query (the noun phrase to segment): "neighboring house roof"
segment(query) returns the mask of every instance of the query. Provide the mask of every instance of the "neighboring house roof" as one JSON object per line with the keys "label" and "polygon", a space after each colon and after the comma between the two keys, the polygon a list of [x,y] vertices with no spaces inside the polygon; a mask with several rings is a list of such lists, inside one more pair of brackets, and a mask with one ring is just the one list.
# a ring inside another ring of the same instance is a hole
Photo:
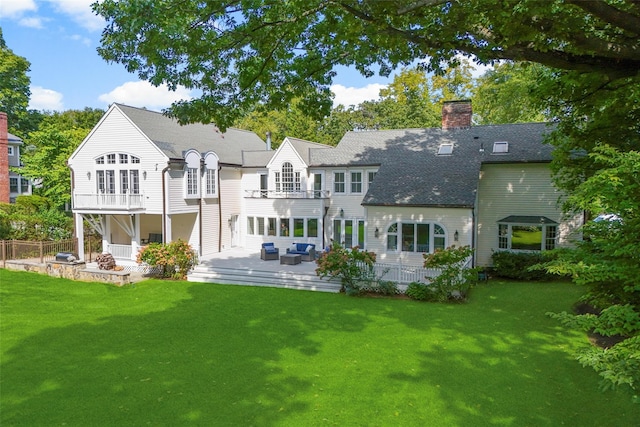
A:
{"label": "neighboring house roof", "polygon": [[[528,124],[476,126],[459,129],[444,130],[437,128],[358,132],[348,132],[334,150],[310,150],[310,167],[338,167],[379,166],[378,172],[363,200],[362,205],[413,206],[443,206],[470,207],[474,206],[481,164],[489,163],[550,162],[552,147],[542,143],[545,133],[549,132],[549,125],[542,123]],[[508,152],[492,154],[494,142],[508,142]],[[438,155],[441,144],[454,144],[451,155]]]}
{"label": "neighboring house roof", "polygon": [[20,138],[10,133],[8,133],[8,143],[14,145],[21,145],[23,144],[23,140]]}
{"label": "neighboring house roof", "polygon": [[253,132],[232,128],[223,133],[213,124],[195,124],[181,125],[175,120],[160,113],[139,108],[132,107],[120,104],[115,104],[168,158],[183,158],[184,152],[192,148],[202,153],[214,151],[222,163],[242,165],[242,150],[257,150],[266,148],[265,142]]}

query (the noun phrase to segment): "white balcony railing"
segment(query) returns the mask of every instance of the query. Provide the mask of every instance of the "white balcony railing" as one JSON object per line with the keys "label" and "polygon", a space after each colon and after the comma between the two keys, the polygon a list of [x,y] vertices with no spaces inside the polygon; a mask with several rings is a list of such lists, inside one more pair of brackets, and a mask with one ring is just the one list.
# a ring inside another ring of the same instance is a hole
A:
{"label": "white balcony railing", "polygon": [[102,194],[74,194],[73,207],[77,209],[110,209],[123,210],[140,209],[144,208],[144,195],[140,194],[122,194],[114,193],[112,194],[104,193]]}
{"label": "white balcony railing", "polygon": [[245,197],[250,198],[270,198],[268,199],[279,198],[314,199],[330,198],[330,192],[326,190],[314,190],[292,191],[255,190],[245,190]]}

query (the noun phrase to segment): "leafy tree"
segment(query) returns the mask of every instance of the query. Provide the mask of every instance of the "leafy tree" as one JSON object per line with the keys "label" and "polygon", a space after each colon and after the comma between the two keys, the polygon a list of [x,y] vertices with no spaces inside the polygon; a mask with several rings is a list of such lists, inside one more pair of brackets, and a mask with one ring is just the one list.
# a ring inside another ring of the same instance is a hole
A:
{"label": "leafy tree", "polygon": [[248,108],[260,102],[270,109],[281,109],[296,97],[314,118],[328,115],[331,103],[329,90],[336,66],[354,66],[365,76],[386,75],[399,66],[430,58],[425,64],[426,69],[440,71],[460,61],[458,54],[473,55],[482,63],[504,60],[537,62],[552,68],[598,74],[610,81],[637,75],[640,64],[639,38],[640,10],[633,0],[584,1],[578,0],[506,0],[498,8],[494,0],[451,1],[431,0],[408,2],[404,0],[324,2],[319,0],[299,2],[240,0],[236,1],[162,0],[107,0],[93,5],[95,11],[107,20],[98,53],[106,60],[124,64],[127,70],[156,85],[167,83],[171,88],[180,85],[201,91],[200,98],[174,103],[170,112],[182,122],[213,121],[224,130]]}
{"label": "leafy tree", "polygon": [[69,157],[88,134],[104,113],[103,110],[86,108],[82,110],[71,110],[61,113],[50,113],[45,115],[37,131],[31,132],[25,141],[26,149],[21,157],[24,165],[19,171],[21,175],[31,179],[37,184],[34,189],[34,194],[38,194],[47,198],[53,207],[62,210],[70,200],[71,192],[70,172],[66,164]]}
{"label": "leafy tree", "polygon": [[27,74],[30,69],[30,63],[24,58],[16,55],[7,46],[3,38],[2,30],[0,27],[0,111],[6,112],[9,126],[9,131],[16,134],[24,135],[25,131],[20,124],[28,119],[28,106],[30,95],[30,79]]}
{"label": "leafy tree", "polygon": [[33,240],[54,240],[65,239],[71,237],[72,221],[69,216],[52,206],[47,199],[36,195],[22,195],[17,197],[15,204],[0,204],[0,239]]}
{"label": "leafy tree", "polygon": [[376,128],[385,129],[420,128],[439,126],[440,122],[440,114],[432,102],[432,94],[430,90],[430,82],[426,73],[416,68],[402,70],[387,87],[380,91],[380,100],[374,104],[377,117]]}
{"label": "leafy tree", "polygon": [[473,90],[473,109],[475,121],[479,124],[501,124],[535,122],[541,122],[549,120],[544,113],[544,108],[537,97],[538,80],[541,74],[544,75],[545,67],[539,64],[524,62],[515,62],[510,61],[497,64],[477,79]]}
{"label": "leafy tree", "polygon": [[271,132],[272,142],[272,147],[276,149],[286,136],[289,136],[307,140],[321,142],[318,133],[318,122],[304,111],[299,99],[294,99],[286,109],[278,110],[267,110],[261,106],[237,121],[235,125],[240,128],[250,130],[264,137],[267,132]]}
{"label": "leafy tree", "polygon": [[446,101],[465,99],[469,98],[474,85],[474,81],[472,73],[473,68],[470,61],[466,58],[462,58],[455,61],[450,65],[439,73],[434,74],[431,78],[432,103],[437,104],[437,111],[439,115],[442,108],[442,104]]}

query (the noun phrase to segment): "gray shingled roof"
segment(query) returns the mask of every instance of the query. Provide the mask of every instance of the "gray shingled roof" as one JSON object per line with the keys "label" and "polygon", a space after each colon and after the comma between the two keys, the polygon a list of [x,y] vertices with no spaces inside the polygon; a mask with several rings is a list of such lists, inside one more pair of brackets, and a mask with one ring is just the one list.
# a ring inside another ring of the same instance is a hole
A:
{"label": "gray shingled roof", "polygon": [[[445,130],[435,128],[429,129],[413,129],[347,133],[334,150],[311,150],[310,167],[350,167],[379,165],[378,173],[363,200],[362,205],[454,206],[459,207],[470,207],[474,205],[481,164],[488,163],[547,162],[551,160],[552,147],[542,143],[544,134],[549,131],[548,125],[543,123],[528,124],[477,126],[463,129]],[[496,140],[509,142],[509,153],[492,154],[493,144]],[[454,143],[452,155],[437,155],[441,143]],[[484,152],[479,151],[483,146]]]}
{"label": "gray shingled roof", "polygon": [[118,108],[131,119],[134,124],[162,151],[170,158],[183,158],[183,154],[186,150],[195,149],[202,153],[209,151],[214,151],[222,163],[242,165],[242,150],[265,150],[266,146],[264,141],[253,132],[230,128],[223,134],[212,124],[192,124],[181,126],[177,121],[158,112],[117,104]]}
{"label": "gray shingled roof", "polygon": [[10,133],[7,134],[8,138],[8,142],[13,145],[21,145],[23,144],[23,140],[20,138]]}
{"label": "gray shingled roof", "polygon": [[324,150],[331,149],[334,147],[323,144],[317,143],[305,140],[291,137],[286,137],[300,155],[306,164],[309,165],[311,151],[317,149]]}

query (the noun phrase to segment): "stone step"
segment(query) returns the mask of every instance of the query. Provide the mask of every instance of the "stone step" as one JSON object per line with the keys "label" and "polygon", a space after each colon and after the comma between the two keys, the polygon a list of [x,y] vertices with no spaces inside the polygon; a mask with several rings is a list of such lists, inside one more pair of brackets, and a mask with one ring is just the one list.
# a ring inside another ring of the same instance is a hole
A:
{"label": "stone step", "polygon": [[308,290],[328,292],[339,292],[341,286],[337,282],[321,279],[314,274],[306,274],[287,271],[268,271],[239,269],[198,265],[188,274],[188,281],[197,282],[204,282],[224,284],[233,284],[255,286],[264,286],[303,290]]}

